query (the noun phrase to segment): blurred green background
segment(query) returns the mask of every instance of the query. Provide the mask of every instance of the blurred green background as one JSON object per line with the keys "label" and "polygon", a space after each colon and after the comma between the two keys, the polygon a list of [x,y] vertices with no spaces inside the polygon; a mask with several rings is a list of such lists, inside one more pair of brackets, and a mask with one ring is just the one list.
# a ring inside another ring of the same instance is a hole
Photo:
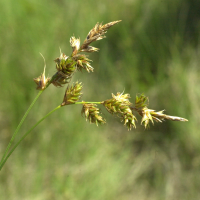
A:
{"label": "blurred green background", "polygon": [[[46,74],[50,76],[56,72],[54,60],[60,53],[59,47],[67,55],[71,55],[71,48],[68,41],[71,36],[80,37],[82,42],[91,28],[98,22],[106,23],[122,19],[120,23],[111,28],[106,35],[106,39],[93,43],[93,46],[100,48],[100,52],[89,54],[93,61],[94,73],[77,72],[72,81],[81,80],[84,85],[84,94],[82,99],[86,101],[100,101],[111,98],[111,93],[121,92],[130,93],[133,103],[136,93],[144,93],[149,97],[150,103],[149,108],[157,110],[165,109],[167,114],[188,118],[189,122],[165,122],[153,125],[146,131],[140,124],[140,117],[138,117],[137,129],[129,131],[121,124],[119,119],[109,115],[102,106],[103,115],[107,120],[107,124],[97,127],[93,124],[89,124],[81,115],[81,106],[66,106],[54,113],[35,129],[20,145],[8,160],[0,173],[0,198],[8,200],[18,199],[43,200],[63,199],[76,200],[173,200],[193,200],[200,199],[200,133],[199,129],[200,109],[199,103],[200,97],[200,43],[199,39],[200,25],[200,1],[196,0],[119,0],[115,1],[109,0],[94,1],[90,0],[80,1],[68,0],[47,1],[31,0],[1,0],[0,5],[0,100],[0,155],[1,157],[17,125],[28,107],[37,93],[33,79],[42,73],[44,64],[39,52],[45,56],[47,66]],[[57,88],[50,86],[41,96],[28,116],[15,140],[16,141],[33,125],[43,116],[62,102],[65,88]]]}

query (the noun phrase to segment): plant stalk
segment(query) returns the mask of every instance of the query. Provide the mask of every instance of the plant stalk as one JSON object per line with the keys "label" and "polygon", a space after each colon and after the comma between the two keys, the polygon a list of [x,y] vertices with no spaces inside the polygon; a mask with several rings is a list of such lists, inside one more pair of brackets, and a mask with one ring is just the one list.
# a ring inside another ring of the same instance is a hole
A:
{"label": "plant stalk", "polygon": [[61,108],[61,105],[60,105],[51,111],[41,119],[30,129],[28,129],[30,130],[26,132],[23,136],[14,146],[10,151],[6,157],[4,155],[4,161],[3,159],[0,165],[0,171],[4,165],[5,164],[7,160],[16,148],[29,133],[37,126],[46,118],[51,114],[57,110],[57,109]]}
{"label": "plant stalk", "polygon": [[27,116],[30,111],[37,100],[42,93],[44,91],[43,90],[39,91],[39,92],[29,107],[22,118],[14,133],[9,143],[3,156],[0,163],[0,166],[2,166],[3,161],[6,156],[6,155],[8,152],[13,141],[16,136],[16,135],[18,132],[20,128]]}

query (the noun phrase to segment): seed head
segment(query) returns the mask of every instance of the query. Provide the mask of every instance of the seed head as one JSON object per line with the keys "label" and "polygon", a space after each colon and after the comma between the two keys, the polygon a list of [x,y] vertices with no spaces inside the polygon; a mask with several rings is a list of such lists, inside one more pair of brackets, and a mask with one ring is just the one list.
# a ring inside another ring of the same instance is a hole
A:
{"label": "seed head", "polygon": [[165,119],[175,121],[188,121],[187,119],[179,117],[166,115],[167,114],[163,114],[164,110],[156,112],[155,110],[150,109],[147,107],[148,103],[147,104],[148,98],[143,94],[139,95],[141,96],[136,96],[135,105],[135,107],[131,107],[129,108],[133,111],[137,111],[142,117],[141,124],[143,124],[145,127],[146,129],[149,125],[150,120],[154,125],[154,121],[159,122],[161,122],[165,120]]}
{"label": "seed head", "polygon": [[135,107],[138,109],[142,109],[144,107],[148,105],[148,97],[147,97],[143,94],[139,95],[141,96],[136,95],[135,103]]}
{"label": "seed head", "polygon": [[82,93],[81,94],[82,86],[83,88],[81,81],[80,83],[76,82],[75,84],[70,87],[68,86],[65,92],[64,98],[62,104],[61,104],[62,106],[66,105],[73,104],[78,101],[81,97]]}
{"label": "seed head", "polygon": [[101,22],[100,24],[98,23],[96,24],[93,29],[91,29],[82,45],[81,45],[80,49],[83,51],[87,51],[85,50],[88,49],[88,45],[93,42],[97,40],[100,40],[106,37],[103,35],[106,33],[109,28],[116,24],[120,22],[122,20],[117,20],[119,21],[114,21],[106,24],[104,25],[103,26]]}
{"label": "seed head", "polygon": [[94,68],[90,65],[90,62],[91,60],[87,58],[87,55],[82,54],[78,54],[73,57],[73,58],[76,63],[77,63],[76,66],[79,71],[83,71],[81,70],[84,69],[88,72],[89,72],[91,71],[92,73]]}
{"label": "seed head", "polygon": [[128,99],[130,98],[130,95],[128,94],[123,94],[125,95],[118,93],[117,94],[117,95],[112,94],[112,98],[104,101],[103,104],[106,108],[111,114],[116,113],[121,113],[126,112],[126,108],[127,110],[128,108],[131,104]]}
{"label": "seed head", "polygon": [[99,115],[100,111],[99,113],[99,107],[98,109],[96,104],[83,104],[83,105],[82,109],[81,114],[84,114],[87,122],[88,119],[90,123],[95,123],[98,127],[98,124],[102,124],[106,123],[105,119],[101,118],[103,117]]}
{"label": "seed head", "polygon": [[60,57],[59,57],[54,60],[56,63],[56,67],[57,71],[61,71],[68,76],[70,76],[76,69],[76,63],[72,57],[69,57],[67,56],[63,53],[61,53]]}
{"label": "seed head", "polygon": [[102,103],[105,107],[109,113],[114,114],[115,114],[122,119],[123,122],[124,120],[124,126],[125,124],[128,128],[129,131],[132,127],[136,128],[135,121],[137,120],[135,116],[133,114],[131,109],[130,108],[131,104],[129,100],[130,96],[129,94],[123,94],[117,93],[117,95],[112,94],[112,98],[108,100],[103,101]]}
{"label": "seed head", "polygon": [[154,119],[157,122],[161,122],[165,120],[165,119],[175,121],[188,121],[187,119],[179,117],[166,115],[167,114],[163,114],[164,110],[156,112],[154,111],[156,110],[149,109],[146,107],[145,106],[142,110],[142,117],[143,115],[142,119],[141,124],[144,124],[145,128],[149,125],[149,121],[151,121],[153,125],[154,123]]}
{"label": "seed head", "polygon": [[[37,88],[35,89],[40,90],[44,90],[49,82],[50,80],[50,79],[48,76],[46,79],[45,74],[45,72],[46,64],[45,64],[44,69],[43,73],[38,77],[33,79],[36,84],[37,84]],[[44,63],[45,63],[45,59],[42,54],[40,55],[43,57],[44,61]]]}
{"label": "seed head", "polygon": [[61,87],[65,84],[69,83],[70,80],[72,76],[72,74],[67,75],[62,72],[63,71],[60,71],[56,72],[53,76],[52,80],[52,84],[57,87]]}

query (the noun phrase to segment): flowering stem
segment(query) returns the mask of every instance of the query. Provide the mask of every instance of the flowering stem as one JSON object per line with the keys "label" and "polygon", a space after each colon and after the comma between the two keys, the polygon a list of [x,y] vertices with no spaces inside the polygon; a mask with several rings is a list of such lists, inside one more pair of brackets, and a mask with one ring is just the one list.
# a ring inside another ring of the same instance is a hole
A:
{"label": "flowering stem", "polygon": [[60,105],[51,111],[36,123],[30,130],[26,132],[23,136],[14,146],[10,151],[6,157],[5,158],[5,153],[4,156],[1,162],[0,166],[0,170],[1,170],[7,160],[16,148],[29,133],[38,125],[46,118],[51,114],[57,110],[57,109],[61,108],[61,105]]}
{"label": "flowering stem", "polygon": [[30,111],[37,100],[42,93],[43,92],[42,90],[40,91],[39,92],[31,104],[21,120],[14,133],[9,143],[3,156],[0,163],[0,169],[1,169],[3,162],[4,159],[7,153],[8,152],[13,141],[20,128],[27,116]]}
{"label": "flowering stem", "polygon": [[[14,146],[10,151],[8,154],[8,152],[13,141],[20,128],[28,114],[36,101],[43,91],[44,90],[41,90],[33,101],[32,103],[24,115],[16,130],[13,135],[9,143],[3,156],[1,160],[0,166],[0,170],[1,170],[7,160],[16,148],[29,133],[38,125],[46,118],[51,114],[58,109],[62,107],[61,105],[60,105],[51,111],[41,119],[27,132],[24,135]],[[102,102],[77,102],[74,104],[102,104]]]}
{"label": "flowering stem", "polygon": [[102,102],[75,102],[75,104],[102,104]]}

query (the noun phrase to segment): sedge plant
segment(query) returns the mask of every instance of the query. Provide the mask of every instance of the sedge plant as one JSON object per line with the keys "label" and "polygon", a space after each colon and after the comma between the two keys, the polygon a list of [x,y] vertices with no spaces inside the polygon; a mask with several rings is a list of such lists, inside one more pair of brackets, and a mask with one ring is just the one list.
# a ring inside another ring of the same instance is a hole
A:
{"label": "sedge plant", "polygon": [[[60,52],[60,56],[54,60],[56,64],[56,68],[57,72],[51,77],[45,77],[45,71],[46,65],[44,66],[44,70],[42,74],[38,77],[33,79],[38,88],[36,88],[39,92],[24,115],[22,119],[12,137],[2,157],[0,164],[0,171],[12,153],[16,148],[31,131],[39,124],[51,114],[55,111],[65,106],[73,104],[81,104],[82,106],[81,114],[85,116],[86,120],[97,125],[106,123],[106,121],[101,115],[98,105],[101,104],[110,114],[115,115],[120,118],[124,125],[130,130],[133,128],[136,128],[136,123],[137,119],[134,113],[138,113],[141,117],[141,124],[146,128],[149,126],[150,122],[154,125],[154,121],[161,122],[165,120],[182,121],[188,121],[187,119],[179,117],[171,116],[164,114],[164,110],[158,112],[152,109],[148,109],[148,98],[144,94],[136,95],[135,102],[129,102],[130,94],[122,93],[112,94],[111,98],[109,99],[97,102],[90,102],[80,101],[83,94],[81,93],[83,87],[82,83],[78,81],[70,85],[70,81],[76,72],[86,70],[88,73],[93,72],[94,68],[90,65],[91,61],[85,53],[97,52],[99,49],[92,46],[91,47],[91,43],[101,39],[105,38],[105,34],[109,28],[118,23],[122,20],[118,20],[102,25],[102,23],[97,23],[89,32],[86,38],[82,44],[80,43],[80,39],[73,36],[70,39],[70,44],[72,48],[72,53],[70,56],[66,56],[64,53]],[[12,148],[11,147],[15,137],[28,114],[31,109],[43,91],[47,89],[52,83],[56,87],[60,87],[67,86],[63,99],[62,103],[37,122],[34,126],[30,128]]]}

